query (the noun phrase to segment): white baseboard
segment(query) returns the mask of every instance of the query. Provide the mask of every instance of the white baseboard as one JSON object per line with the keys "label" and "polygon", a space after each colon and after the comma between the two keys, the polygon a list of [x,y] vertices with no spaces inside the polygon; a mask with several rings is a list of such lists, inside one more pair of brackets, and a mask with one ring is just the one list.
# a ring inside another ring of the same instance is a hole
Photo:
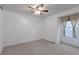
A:
{"label": "white baseboard", "polygon": [[[4,44],[4,47],[15,45],[24,43],[31,42],[36,40],[38,39],[33,39],[35,40],[26,41],[22,41],[14,43],[10,43],[6,44],[8,43]],[[39,38],[38,40],[40,40]]]}

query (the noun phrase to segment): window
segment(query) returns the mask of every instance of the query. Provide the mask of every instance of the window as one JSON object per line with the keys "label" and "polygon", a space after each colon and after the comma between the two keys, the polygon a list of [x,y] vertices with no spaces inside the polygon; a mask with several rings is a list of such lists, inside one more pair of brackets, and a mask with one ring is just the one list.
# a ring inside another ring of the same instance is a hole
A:
{"label": "window", "polygon": [[65,36],[66,37],[72,38],[73,34],[73,27],[71,21],[67,21],[67,24],[66,22],[64,30]]}

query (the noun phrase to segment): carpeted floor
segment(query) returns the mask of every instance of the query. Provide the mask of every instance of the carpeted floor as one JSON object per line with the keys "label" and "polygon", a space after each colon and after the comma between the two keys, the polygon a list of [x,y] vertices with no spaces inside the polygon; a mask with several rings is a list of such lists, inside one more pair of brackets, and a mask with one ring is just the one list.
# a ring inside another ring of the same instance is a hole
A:
{"label": "carpeted floor", "polygon": [[74,47],[63,44],[58,44],[52,43],[46,40],[39,40],[35,41],[27,43],[20,44],[12,46],[5,47],[2,52],[2,55],[74,55],[79,54],[79,48]]}

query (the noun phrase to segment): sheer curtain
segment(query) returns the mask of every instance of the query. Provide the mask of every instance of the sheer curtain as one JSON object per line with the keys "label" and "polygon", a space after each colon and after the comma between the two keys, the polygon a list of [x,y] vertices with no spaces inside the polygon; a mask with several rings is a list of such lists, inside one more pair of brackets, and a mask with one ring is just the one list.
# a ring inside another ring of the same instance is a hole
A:
{"label": "sheer curtain", "polygon": [[70,21],[71,21],[73,29],[72,32],[73,32],[72,35],[73,38],[76,38],[77,34],[76,23],[77,25],[78,18],[78,14],[74,14],[74,15],[67,16],[61,17],[61,18],[63,25],[63,34],[66,38],[65,26],[67,25],[68,19],[69,16],[70,18],[69,22]]}
{"label": "sheer curtain", "polygon": [[71,21],[67,21],[67,22],[64,29],[65,29],[64,33],[65,31],[65,37],[70,38],[74,37],[73,36],[73,26]]}
{"label": "sheer curtain", "polygon": [[71,20],[73,27],[73,37],[76,38],[77,34],[76,23],[77,25],[78,19],[78,15],[73,15],[72,17],[71,15]]}

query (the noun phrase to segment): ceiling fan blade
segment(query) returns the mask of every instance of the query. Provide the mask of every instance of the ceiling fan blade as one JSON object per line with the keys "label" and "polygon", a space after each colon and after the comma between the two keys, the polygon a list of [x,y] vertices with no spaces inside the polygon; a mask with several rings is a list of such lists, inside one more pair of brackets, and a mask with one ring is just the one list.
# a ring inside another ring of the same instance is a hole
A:
{"label": "ceiling fan blade", "polygon": [[48,10],[40,10],[43,12],[48,12]]}
{"label": "ceiling fan blade", "polygon": [[36,10],[37,9],[41,6],[37,5],[39,6],[36,6]]}
{"label": "ceiling fan blade", "polygon": [[2,4],[0,8],[2,9],[0,10],[3,10]]}
{"label": "ceiling fan blade", "polygon": [[32,11],[33,14],[35,11]]}
{"label": "ceiling fan blade", "polygon": [[41,5],[36,6],[36,9],[40,8],[41,6],[41,8],[45,6],[43,4],[39,4]]}
{"label": "ceiling fan blade", "polygon": [[44,4],[40,4],[41,7],[44,7]]}
{"label": "ceiling fan blade", "polygon": [[35,9],[33,7],[29,6],[28,8]]}

